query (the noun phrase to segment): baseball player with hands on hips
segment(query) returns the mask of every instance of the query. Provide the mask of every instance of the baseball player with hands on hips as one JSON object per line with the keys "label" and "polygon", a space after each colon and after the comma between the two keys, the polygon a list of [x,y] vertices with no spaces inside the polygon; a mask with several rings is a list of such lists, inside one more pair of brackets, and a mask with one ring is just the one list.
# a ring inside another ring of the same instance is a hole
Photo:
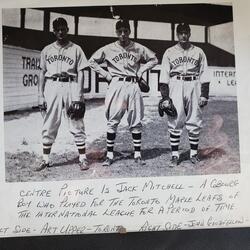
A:
{"label": "baseball player with hands on hips", "polygon": [[[118,40],[101,48],[94,53],[90,59],[89,62],[91,68],[109,81],[109,86],[106,94],[105,103],[105,112],[107,120],[107,155],[103,166],[108,166],[112,164],[114,159],[113,149],[116,136],[117,128],[125,112],[127,112],[127,119],[130,131],[131,130],[134,147],[134,159],[137,164],[144,164],[141,157],[141,140],[142,120],[144,116],[144,105],[139,84],[142,78],[142,74],[146,71],[154,67],[158,62],[154,52],[140,44],[130,40],[129,36],[131,32],[130,25],[128,20],[123,19],[116,22],[116,32]],[[105,62],[107,65],[107,72],[99,65]]]}
{"label": "baseball player with hands on hips", "polygon": [[170,165],[170,167],[176,167],[179,163],[179,154],[178,150],[180,141],[180,138],[183,128],[186,127],[188,134],[190,145],[190,159],[191,163],[195,164],[199,162],[198,150],[199,138],[202,126],[202,116],[203,108],[207,105],[209,96],[209,83],[210,83],[206,56],[202,49],[191,44],[189,40],[191,34],[190,25],[182,23],[177,26],[177,37],[179,42],[175,45],[166,50],[163,56],[161,67],[160,82],[160,88],[162,99],[159,104],[159,114],[162,116],[165,110],[168,116],[168,128],[170,135],[170,142],[172,154]]}
{"label": "baseball player with hands on hips", "polygon": [[83,69],[88,66],[88,61],[81,47],[68,40],[68,25],[66,20],[62,18],[58,18],[53,21],[53,30],[57,40],[44,48],[41,53],[41,68],[39,86],[39,105],[44,119],[42,131],[43,153],[43,159],[40,165],[34,170],[39,171],[50,166],[50,160],[49,158],[52,145],[56,138],[63,114],[68,122],[69,129],[74,138],[79,154],[79,165],[81,170],[88,170],[88,165],[85,152],[85,131],[83,119],[85,111],[85,105],[83,97]]}

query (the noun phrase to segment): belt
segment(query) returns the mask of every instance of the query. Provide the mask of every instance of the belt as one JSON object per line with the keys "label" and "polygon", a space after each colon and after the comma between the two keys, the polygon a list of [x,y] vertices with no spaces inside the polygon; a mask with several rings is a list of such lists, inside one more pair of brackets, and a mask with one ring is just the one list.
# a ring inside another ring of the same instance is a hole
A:
{"label": "belt", "polygon": [[199,78],[196,76],[183,76],[180,75],[176,76],[177,81],[178,80],[191,81],[197,80]]}
{"label": "belt", "polygon": [[117,80],[121,81],[125,81],[132,82],[130,81],[135,82],[136,81],[136,77],[132,76],[129,76],[125,77],[119,77],[119,79]]}
{"label": "belt", "polygon": [[53,77],[45,77],[48,79],[52,79],[52,81],[54,81],[67,82],[74,81],[76,79],[75,76],[70,76],[64,77],[60,76],[56,77],[51,76]]}

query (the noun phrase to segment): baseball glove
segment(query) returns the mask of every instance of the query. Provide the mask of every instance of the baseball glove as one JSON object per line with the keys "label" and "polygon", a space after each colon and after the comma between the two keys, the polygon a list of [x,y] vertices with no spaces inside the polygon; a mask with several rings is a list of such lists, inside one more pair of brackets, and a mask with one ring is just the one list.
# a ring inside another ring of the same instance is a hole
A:
{"label": "baseball glove", "polygon": [[67,111],[68,118],[69,117],[73,120],[78,120],[83,118],[85,114],[85,108],[86,110],[85,103],[86,102],[80,101],[74,101],[74,103],[73,101]]}
{"label": "baseball glove", "polygon": [[165,113],[169,116],[173,118],[176,118],[177,116],[177,111],[173,103],[171,98],[165,99],[167,98],[163,99],[162,99],[159,101],[158,110],[160,116],[163,117],[164,113]]}
{"label": "baseball glove", "polygon": [[147,82],[142,78],[138,79],[137,81],[140,88],[141,92],[148,93],[150,90],[150,88]]}

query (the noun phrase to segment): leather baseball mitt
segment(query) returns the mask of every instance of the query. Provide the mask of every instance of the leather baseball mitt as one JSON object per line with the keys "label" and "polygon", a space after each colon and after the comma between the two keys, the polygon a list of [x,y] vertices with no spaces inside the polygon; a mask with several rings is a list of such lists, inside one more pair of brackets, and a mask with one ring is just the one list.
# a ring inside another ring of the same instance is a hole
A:
{"label": "leather baseball mitt", "polygon": [[167,98],[169,99],[162,99],[159,101],[158,110],[160,116],[163,117],[165,112],[168,116],[169,116],[173,118],[176,118],[177,116],[177,111],[173,103],[171,98]]}
{"label": "leather baseball mitt", "polygon": [[73,120],[78,120],[83,118],[85,114],[86,107],[85,106],[85,102],[81,101],[74,101],[74,103],[73,101],[67,111],[67,115]]}
{"label": "leather baseball mitt", "polygon": [[141,92],[148,93],[150,90],[150,88],[147,82],[142,78],[138,79],[137,81],[140,88]]}

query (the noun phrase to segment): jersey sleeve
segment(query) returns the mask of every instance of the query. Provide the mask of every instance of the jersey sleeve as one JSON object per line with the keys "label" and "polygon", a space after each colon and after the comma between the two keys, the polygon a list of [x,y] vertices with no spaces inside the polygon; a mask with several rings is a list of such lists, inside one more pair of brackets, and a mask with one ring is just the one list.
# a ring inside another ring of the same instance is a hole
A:
{"label": "jersey sleeve", "polygon": [[47,50],[43,49],[41,52],[40,57],[40,69],[44,71],[46,71],[47,70],[46,65],[46,52],[45,51]]}
{"label": "jersey sleeve", "polygon": [[89,60],[89,65],[92,70],[106,78],[109,73],[100,66],[99,64],[103,64],[101,63],[105,62],[106,57],[105,50],[106,47],[102,47],[104,48],[101,48],[94,53]]}
{"label": "jersey sleeve", "polygon": [[200,81],[201,83],[210,82],[210,76],[207,63],[207,59],[205,54],[202,50],[201,53],[201,60],[200,65],[201,63],[200,72]]}
{"label": "jersey sleeve", "polygon": [[142,56],[143,58],[146,62],[152,59],[155,59],[156,57],[155,53],[146,47],[144,45],[142,48]]}
{"label": "jersey sleeve", "polygon": [[80,47],[78,47],[77,60],[77,71],[79,71],[89,66],[89,64],[84,52],[83,51]]}
{"label": "jersey sleeve", "polygon": [[160,68],[160,83],[168,84],[170,80],[170,63],[168,55],[168,51],[166,51],[163,56],[162,61]]}
{"label": "jersey sleeve", "polygon": [[99,49],[93,54],[89,60],[89,63],[93,63],[94,62],[98,64],[100,64],[104,62],[105,60],[105,52],[104,48],[101,48]]}
{"label": "jersey sleeve", "polygon": [[146,62],[143,66],[141,66],[140,70],[142,73],[154,67],[158,62],[158,60],[155,53],[146,47],[144,46],[141,47],[142,52],[141,50],[141,55],[142,59]]}

